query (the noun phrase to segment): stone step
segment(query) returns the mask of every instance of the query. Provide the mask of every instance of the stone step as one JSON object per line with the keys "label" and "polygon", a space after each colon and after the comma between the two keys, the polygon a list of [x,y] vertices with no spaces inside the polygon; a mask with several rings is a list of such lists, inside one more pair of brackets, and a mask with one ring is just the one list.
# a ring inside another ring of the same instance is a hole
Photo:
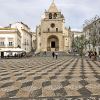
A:
{"label": "stone step", "polygon": [[[39,55],[39,56],[52,56],[52,51],[46,51],[46,55],[45,55],[44,51],[41,51]],[[59,56],[63,56],[67,55],[65,52],[61,51],[54,51],[57,52]]]}

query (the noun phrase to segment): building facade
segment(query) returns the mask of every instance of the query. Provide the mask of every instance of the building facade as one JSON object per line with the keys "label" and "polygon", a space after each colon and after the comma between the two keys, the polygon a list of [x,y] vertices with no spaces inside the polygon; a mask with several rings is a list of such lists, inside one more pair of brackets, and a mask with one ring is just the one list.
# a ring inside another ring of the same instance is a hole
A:
{"label": "building facade", "polygon": [[38,51],[62,51],[71,49],[71,29],[70,27],[68,28],[65,27],[65,19],[63,15],[63,13],[62,15],[60,10],[59,12],[54,2],[53,1],[48,11],[45,10],[45,15],[41,15],[41,25],[37,26],[36,27],[36,47]]}
{"label": "building facade", "polygon": [[14,28],[19,30],[21,34],[21,48],[25,50],[27,51],[25,52],[30,52],[32,48],[32,35],[29,27],[25,24],[21,22],[17,22],[9,25],[10,28]]}
{"label": "building facade", "polygon": [[32,35],[32,50],[36,50],[36,33],[33,32]]}
{"label": "building facade", "polygon": [[[72,44],[73,42],[75,38],[75,37],[79,37],[79,36],[83,35],[83,32],[77,31],[71,31],[71,40]],[[73,43],[72,45],[72,49],[76,49],[73,47]]]}
{"label": "building facade", "polygon": [[[1,50],[5,48],[14,48],[21,47],[21,34],[18,29],[4,28],[0,28],[0,48]],[[0,57],[2,55],[6,55],[6,53],[4,53],[0,52]]]}
{"label": "building facade", "polygon": [[92,50],[93,52],[93,44],[91,44],[92,40],[92,39],[96,39],[96,44],[94,48],[94,50],[98,53],[96,54],[100,55],[100,18],[94,21],[90,24],[83,28],[83,33],[86,38],[86,40],[87,38],[89,42],[87,46],[84,50],[84,52],[86,52]]}
{"label": "building facade", "polygon": [[78,36],[78,37],[84,34],[82,33],[84,32],[75,31],[71,31],[72,34],[74,34],[74,38]]}

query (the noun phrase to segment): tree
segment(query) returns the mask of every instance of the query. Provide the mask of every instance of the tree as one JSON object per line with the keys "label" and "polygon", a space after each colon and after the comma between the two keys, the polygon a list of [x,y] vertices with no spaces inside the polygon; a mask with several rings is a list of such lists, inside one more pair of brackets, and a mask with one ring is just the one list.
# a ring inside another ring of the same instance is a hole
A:
{"label": "tree", "polygon": [[87,44],[88,44],[88,40],[86,39],[84,35],[82,35],[80,36],[78,38],[78,36],[74,38],[73,43],[72,41],[72,46],[78,50],[81,49],[81,57],[83,53],[83,49],[86,48]]}
{"label": "tree", "polygon": [[95,47],[99,44],[100,40],[99,42],[98,31],[99,30],[100,32],[100,27],[97,26],[95,22],[97,22],[95,21],[99,19],[99,16],[96,15],[95,17],[89,20],[85,20],[84,24],[83,25],[83,31],[89,30],[89,34],[90,38],[88,44],[90,45],[91,44],[93,48],[93,52],[94,51],[94,47]]}

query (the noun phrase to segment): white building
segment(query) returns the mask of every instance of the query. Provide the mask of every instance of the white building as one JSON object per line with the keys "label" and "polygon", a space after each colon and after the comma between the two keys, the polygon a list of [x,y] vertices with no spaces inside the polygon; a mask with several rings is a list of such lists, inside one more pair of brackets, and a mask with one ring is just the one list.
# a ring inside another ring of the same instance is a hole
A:
{"label": "white building", "polygon": [[71,31],[72,34],[74,34],[74,38],[78,36],[78,37],[84,34],[82,33],[84,32],[75,31]]}
{"label": "white building", "polygon": [[[5,48],[14,48],[21,47],[21,34],[18,29],[5,28],[1,28],[0,26],[0,50],[4,49]],[[1,52],[0,55],[1,56],[2,55],[3,56],[4,55],[5,57],[6,53]]]}
{"label": "white building", "polygon": [[[79,36],[83,35],[83,32],[77,31],[71,31],[71,41],[73,42],[75,37],[79,37]],[[73,45],[73,44],[72,43],[72,45]]]}
{"label": "white building", "polygon": [[93,52],[93,47],[91,43],[91,41],[93,37],[94,31],[95,33],[98,38],[98,40],[96,46],[95,45],[94,49],[97,53],[97,55],[100,55],[100,18],[96,20],[95,21],[88,25],[83,29],[84,33],[84,36],[89,40],[90,44],[88,44],[84,51],[84,52],[92,50]]}
{"label": "white building", "polygon": [[12,28],[16,28],[20,31],[21,35],[21,48],[25,50],[27,51],[25,52],[31,52],[32,46],[32,34],[29,32],[31,32],[29,27],[25,24],[21,22],[15,22],[17,23],[10,24],[9,27]]}
{"label": "white building", "polygon": [[36,50],[36,33],[33,33],[32,36],[32,49],[35,50]]}

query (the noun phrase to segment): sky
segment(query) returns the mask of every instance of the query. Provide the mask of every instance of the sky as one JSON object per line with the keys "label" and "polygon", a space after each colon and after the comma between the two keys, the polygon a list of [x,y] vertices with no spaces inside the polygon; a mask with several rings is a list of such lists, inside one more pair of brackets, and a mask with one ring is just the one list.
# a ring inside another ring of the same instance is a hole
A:
{"label": "sky", "polygon": [[[11,24],[17,22],[22,22],[27,25],[28,25],[32,32],[35,32],[36,30],[36,26],[42,25],[41,24],[41,15],[44,15],[45,9],[48,11],[49,8],[53,1],[53,0],[0,0],[0,26],[7,27],[5,26],[9,26],[9,24]],[[95,15],[100,16],[100,0],[54,0],[55,5],[59,11],[61,8],[61,13],[64,15],[65,19],[65,26],[68,28],[70,26],[72,31],[82,31],[82,25],[83,25],[85,20],[87,19],[88,20],[95,17]]]}

